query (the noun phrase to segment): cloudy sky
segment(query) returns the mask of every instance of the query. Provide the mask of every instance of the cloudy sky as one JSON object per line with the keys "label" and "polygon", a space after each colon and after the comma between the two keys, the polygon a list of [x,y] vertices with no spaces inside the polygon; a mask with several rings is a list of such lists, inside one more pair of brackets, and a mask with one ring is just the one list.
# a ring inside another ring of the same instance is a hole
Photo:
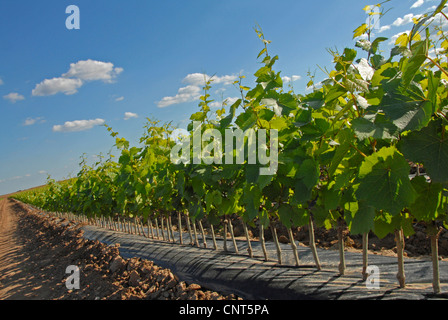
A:
{"label": "cloudy sky", "polygon": [[[252,87],[254,83],[253,73],[261,66],[256,58],[262,46],[254,30],[257,23],[262,27],[267,39],[272,41],[269,50],[270,54],[280,56],[276,68],[297,93],[306,93],[307,72],[316,73],[316,80],[322,80],[324,76],[317,66],[331,67],[331,57],[325,49],[354,47],[353,30],[367,20],[363,8],[377,3],[363,0],[319,1],[281,0],[275,2],[264,0],[219,0],[122,1],[52,0],[43,1],[5,0],[0,2],[0,29],[2,33],[0,45],[0,147],[0,195],[45,183],[48,173],[56,180],[76,175],[81,154],[85,153],[91,163],[99,153],[107,154],[115,143],[102,124],[108,125],[135,145],[142,133],[146,117],[155,118],[184,128],[190,115],[196,111],[205,78],[213,77],[212,97],[215,101],[212,106],[217,107],[226,99],[230,103],[238,97],[238,92],[232,83],[241,75],[247,76],[243,84]],[[391,9],[375,30],[375,36],[387,36],[390,40],[382,48],[387,52],[399,34],[412,28],[412,20],[440,3],[435,0],[392,0],[384,6]],[[65,22],[73,12],[66,13],[67,6],[75,4],[80,10],[80,29],[68,29]]]}

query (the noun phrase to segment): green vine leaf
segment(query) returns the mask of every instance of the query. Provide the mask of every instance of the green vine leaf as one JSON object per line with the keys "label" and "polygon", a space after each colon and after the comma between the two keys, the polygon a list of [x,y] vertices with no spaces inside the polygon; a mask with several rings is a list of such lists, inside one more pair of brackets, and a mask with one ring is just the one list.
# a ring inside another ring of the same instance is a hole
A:
{"label": "green vine leaf", "polygon": [[402,209],[409,206],[414,202],[417,195],[409,180],[409,166],[406,160],[400,152],[394,147],[385,147],[370,156],[365,158],[359,170],[359,175],[356,181],[359,185],[356,192],[357,199],[361,201],[364,200],[367,205],[379,210],[383,210],[393,215],[399,214]]}

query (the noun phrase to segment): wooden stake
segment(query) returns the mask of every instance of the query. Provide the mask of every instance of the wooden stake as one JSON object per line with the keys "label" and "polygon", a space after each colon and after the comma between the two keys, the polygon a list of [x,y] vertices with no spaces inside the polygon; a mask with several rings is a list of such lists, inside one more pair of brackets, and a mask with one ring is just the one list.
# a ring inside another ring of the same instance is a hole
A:
{"label": "wooden stake", "polygon": [[224,235],[223,242],[223,247],[224,251],[228,252],[227,243],[227,218],[226,220],[225,218],[223,227],[224,231],[223,229],[224,234],[223,237]]}
{"label": "wooden stake", "polygon": [[406,284],[405,283],[405,279],[404,258],[404,243],[403,230],[401,229],[399,230],[395,230],[395,240],[397,245],[398,265],[398,270],[397,277],[399,284],[400,288],[405,288]]}
{"label": "wooden stake", "polygon": [[259,223],[260,234],[259,236],[260,242],[262,249],[264,255],[265,261],[268,261],[268,254],[266,248],[264,234],[264,227],[260,220]]}
{"label": "wooden stake", "polygon": [[166,218],[166,230],[168,242],[171,242],[170,227],[169,220],[170,219]]}
{"label": "wooden stake", "polygon": [[164,230],[164,224],[163,217],[160,217],[161,223],[161,229],[162,237],[163,241],[166,241]]}
{"label": "wooden stake", "polygon": [[238,248],[234,234],[233,230],[233,226],[230,217],[228,220],[229,229],[231,236],[234,247],[235,253],[238,254],[239,252]]}
{"label": "wooden stake", "polygon": [[288,231],[290,242],[293,252],[296,264],[296,266],[299,266],[300,264],[298,252],[297,248],[298,249],[293,236],[292,228],[288,228]]}
{"label": "wooden stake", "polygon": [[368,233],[364,233],[363,236],[362,240],[363,254],[362,252],[363,258],[363,262],[362,275],[363,281],[366,281],[368,276],[367,272],[368,264]]}
{"label": "wooden stake", "polygon": [[207,245],[205,233],[201,220],[198,221],[202,236],[203,244],[204,248],[207,248]]}
{"label": "wooden stake", "polygon": [[247,226],[244,220],[242,220],[243,228],[245,233],[248,246],[247,250],[250,257],[253,258],[253,250],[251,244],[251,243]]}
{"label": "wooden stake", "polygon": [[338,227],[338,239],[339,255],[340,259],[339,268],[339,273],[340,275],[344,275],[346,270],[345,257],[344,239],[343,232],[343,220],[339,218]]}
{"label": "wooden stake", "polygon": [[182,213],[178,212],[178,226],[179,238],[180,244],[183,244],[182,226],[181,218],[181,214]]}
{"label": "wooden stake", "polygon": [[194,246],[194,242],[191,228],[190,220],[188,216],[186,216],[187,227],[188,229],[190,241],[190,245]]}
{"label": "wooden stake", "polygon": [[271,224],[270,223],[270,227],[274,242],[276,246],[278,261],[278,262],[281,266],[282,262],[282,253],[280,245],[278,239],[276,228]]}
{"label": "wooden stake", "polygon": [[173,227],[171,217],[171,215],[169,215],[168,218],[168,223],[170,228],[169,228],[170,230],[172,242],[174,243],[176,242],[175,240]]}
{"label": "wooden stake", "polygon": [[200,247],[198,239],[197,230],[195,221],[192,221],[193,230],[194,234],[195,243],[198,248]]}
{"label": "wooden stake", "polygon": [[218,249],[216,241],[215,233],[214,228],[214,227],[211,223],[210,227],[212,236],[213,246],[214,244],[214,249],[216,250]]}
{"label": "wooden stake", "polygon": [[314,257],[315,263],[317,270],[321,271],[322,269],[319,257],[318,256],[315,240],[315,238],[313,222],[312,216],[310,214],[309,221],[309,244]]}
{"label": "wooden stake", "polygon": [[156,235],[157,239],[160,239],[159,228],[158,221],[157,217],[155,217]]}

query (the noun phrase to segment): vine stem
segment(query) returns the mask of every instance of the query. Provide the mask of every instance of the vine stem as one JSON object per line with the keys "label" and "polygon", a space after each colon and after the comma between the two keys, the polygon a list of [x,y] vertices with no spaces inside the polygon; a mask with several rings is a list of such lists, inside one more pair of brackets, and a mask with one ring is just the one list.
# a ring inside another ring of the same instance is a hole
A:
{"label": "vine stem", "polygon": [[272,233],[274,242],[276,246],[278,261],[278,262],[281,266],[282,262],[282,253],[280,245],[278,239],[276,228],[271,224],[270,223],[270,228]]}
{"label": "vine stem", "polygon": [[190,245],[194,245],[193,237],[191,227],[190,220],[188,216],[186,216],[187,229],[188,229],[190,241]]}
{"label": "vine stem", "polygon": [[397,279],[399,283],[400,288],[405,288],[405,280],[404,259],[404,241],[403,230],[402,228],[399,230],[395,230],[395,239],[397,246],[398,264],[398,268]]}
{"label": "vine stem", "polygon": [[236,254],[239,254],[238,245],[237,247],[236,239],[234,233],[233,225],[231,220],[230,218],[228,219],[229,229],[231,236],[234,247],[234,249]]}
{"label": "vine stem", "polygon": [[315,241],[314,229],[312,216],[310,214],[309,221],[309,244],[312,251],[316,266],[317,270],[321,271],[322,269],[320,261],[318,255],[316,246]]}
{"label": "vine stem", "polygon": [[196,223],[193,219],[192,223],[194,236],[196,246],[199,248],[200,247],[198,237],[196,225]]}
{"label": "vine stem", "polygon": [[248,246],[247,250],[250,257],[253,258],[253,250],[251,244],[251,243],[247,226],[244,220],[242,219],[243,228],[245,233],[246,238]]}
{"label": "vine stem", "polygon": [[213,224],[210,224],[210,226],[212,237],[213,245],[215,250],[219,249],[218,248],[217,246],[215,233]]}
{"label": "vine stem", "polygon": [[135,215],[134,219],[134,223],[135,229],[136,234],[140,236],[141,234],[138,221],[138,219]]}
{"label": "vine stem", "polygon": [[440,292],[440,282],[439,269],[438,248],[438,234],[430,236],[431,240],[431,242],[432,262],[433,266],[433,289],[435,294],[441,293]]}
{"label": "vine stem", "polygon": [[179,238],[180,244],[183,244],[182,226],[181,215],[181,214],[182,213],[178,212],[178,224]]}
{"label": "vine stem", "polygon": [[443,68],[434,60],[431,57],[427,56],[425,57],[430,61],[436,66],[447,76],[448,76],[448,72]]}
{"label": "vine stem", "polygon": [[152,222],[149,216],[148,217],[147,221],[148,227],[148,237],[150,233],[151,234],[151,238],[154,239],[154,234],[152,224]]}
{"label": "vine stem", "polygon": [[199,220],[198,223],[201,231],[203,243],[203,247],[206,248],[207,248],[207,245],[205,233],[201,220]]}
{"label": "vine stem", "polygon": [[135,217],[134,222],[134,224],[135,234],[140,236],[141,234],[138,223],[138,221],[137,217]]}
{"label": "vine stem", "polygon": [[291,247],[293,252],[296,265],[297,266],[301,265],[300,264],[297,245],[296,245],[293,234],[291,226],[289,229],[288,227],[288,233]]}
{"label": "vine stem", "polygon": [[172,241],[173,243],[177,242],[175,240],[173,226],[172,222],[171,215],[169,215],[168,218],[169,231],[170,231]]}
{"label": "vine stem", "polygon": [[160,239],[159,230],[158,220],[156,216],[155,219],[155,224],[156,230],[155,228],[156,232],[156,235],[157,239]]}
{"label": "vine stem", "polygon": [[355,146],[351,144],[349,145],[353,148],[360,154],[364,157],[367,157],[367,155],[365,154]]}
{"label": "vine stem", "polygon": [[139,229],[137,216],[135,216],[134,219],[134,226],[135,234],[137,235],[141,235],[140,229]]}
{"label": "vine stem", "polygon": [[228,251],[227,244],[227,219],[224,219],[223,241],[223,247],[224,251]]}
{"label": "vine stem", "polygon": [[114,231],[118,231],[117,221],[115,219],[111,220],[113,221],[113,227]]}
{"label": "vine stem", "polygon": [[164,242],[166,239],[164,229],[164,221],[163,217],[160,218],[161,222],[161,228],[162,238]]}
{"label": "vine stem", "polygon": [[164,218],[166,219],[166,230],[168,242],[172,242],[171,241],[170,226],[169,219],[168,217]]}
{"label": "vine stem", "polygon": [[268,261],[268,255],[265,242],[264,233],[264,225],[263,225],[260,220],[259,223],[260,234],[259,236],[260,242],[262,249],[264,255],[265,261]]}
{"label": "vine stem", "polygon": [[343,220],[339,218],[338,227],[338,243],[340,260],[339,267],[339,271],[340,275],[345,275],[346,266],[345,259],[344,237],[343,234]]}
{"label": "vine stem", "polygon": [[147,237],[146,234],[146,232],[145,232],[143,223],[141,219],[138,219],[139,224],[140,228],[141,231],[143,236],[146,237]]}
{"label": "vine stem", "polygon": [[439,261],[438,248],[438,240],[441,230],[437,226],[435,222],[432,222],[432,224],[428,226],[427,231],[430,237],[431,245],[432,266],[433,272],[433,283],[432,283],[434,294],[439,294],[441,290],[440,287]]}
{"label": "vine stem", "polygon": [[362,252],[363,260],[362,277],[364,281],[366,281],[368,276],[367,272],[368,262],[368,233],[363,233],[362,238]]}

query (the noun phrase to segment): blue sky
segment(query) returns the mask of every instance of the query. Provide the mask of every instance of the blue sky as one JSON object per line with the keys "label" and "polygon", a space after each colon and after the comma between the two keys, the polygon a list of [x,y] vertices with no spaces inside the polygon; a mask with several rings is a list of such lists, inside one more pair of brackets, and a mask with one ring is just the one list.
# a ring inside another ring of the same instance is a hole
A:
{"label": "blue sky", "polygon": [[[106,154],[113,148],[114,140],[101,125],[105,123],[136,145],[148,116],[184,128],[191,114],[197,111],[198,97],[201,93],[201,74],[216,75],[211,94],[218,103],[228,98],[230,102],[239,95],[232,83],[240,74],[247,76],[243,84],[252,87],[254,83],[253,73],[261,66],[256,58],[262,46],[254,30],[256,23],[262,27],[267,39],[272,41],[269,50],[270,54],[280,56],[276,68],[284,76],[288,77],[297,93],[306,92],[307,71],[316,72],[317,81],[325,78],[316,65],[331,67],[331,57],[325,49],[354,47],[353,30],[365,21],[367,17],[362,8],[378,3],[364,0],[316,1],[286,0],[273,1],[257,0],[200,0],[140,1],[85,0],[57,1],[1,0],[0,5],[0,138],[0,195],[44,184],[49,173],[56,180],[76,175],[81,154],[86,153],[91,163],[99,153]],[[439,4],[438,0],[393,0],[384,6],[392,9],[384,18],[375,34],[392,38],[398,34],[412,28],[412,18]],[[76,5],[80,11],[80,30],[66,29],[66,7]],[[387,52],[392,45],[386,42],[383,48]]]}

